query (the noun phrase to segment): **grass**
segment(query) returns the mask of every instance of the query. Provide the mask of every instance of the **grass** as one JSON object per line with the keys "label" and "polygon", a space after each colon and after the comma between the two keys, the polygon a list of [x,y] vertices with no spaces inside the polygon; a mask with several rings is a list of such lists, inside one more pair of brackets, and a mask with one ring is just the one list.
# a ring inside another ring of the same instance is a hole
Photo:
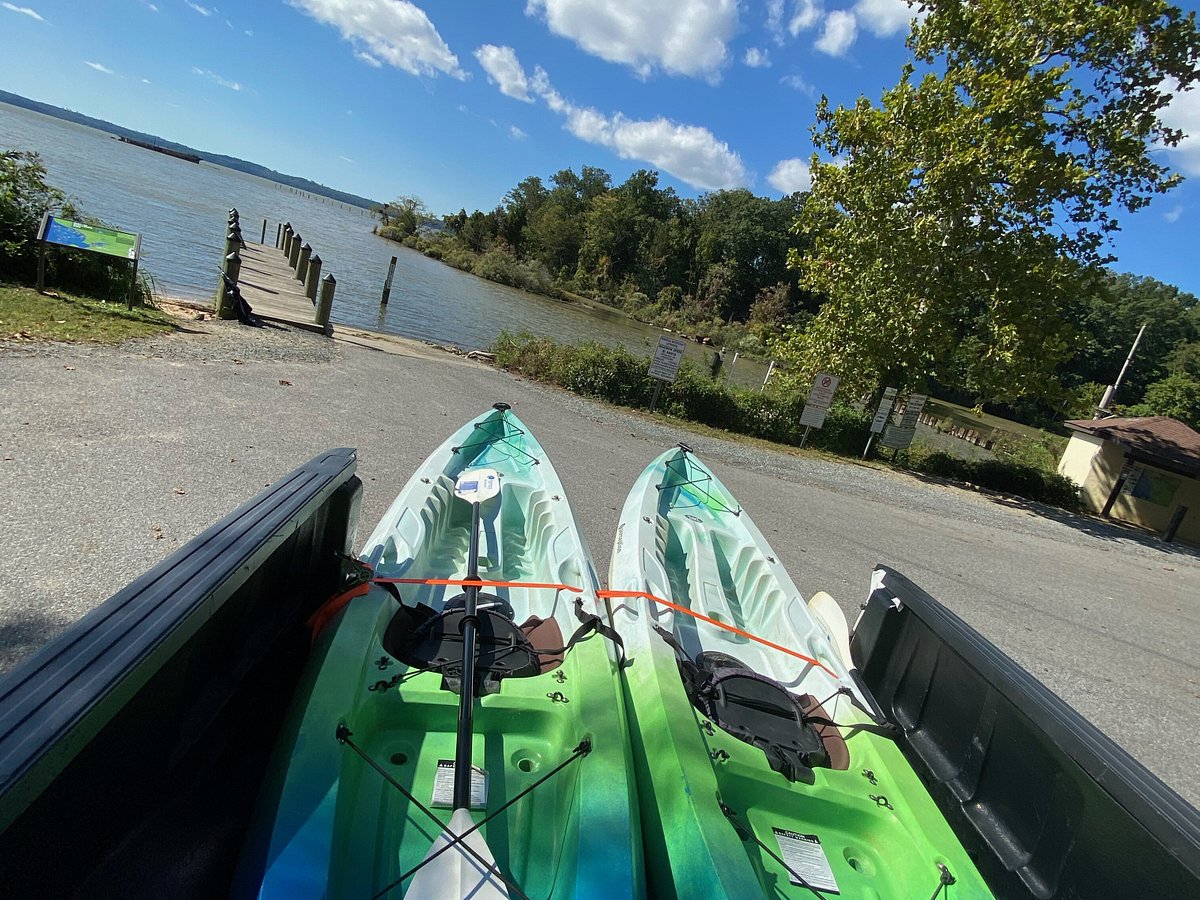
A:
{"label": "grass", "polygon": [[174,320],[166,313],[150,307],[139,306],[129,311],[123,303],[108,302],[60,293],[57,297],[41,295],[31,288],[0,284],[0,340],[89,342],[111,344],[171,331],[175,328]]}

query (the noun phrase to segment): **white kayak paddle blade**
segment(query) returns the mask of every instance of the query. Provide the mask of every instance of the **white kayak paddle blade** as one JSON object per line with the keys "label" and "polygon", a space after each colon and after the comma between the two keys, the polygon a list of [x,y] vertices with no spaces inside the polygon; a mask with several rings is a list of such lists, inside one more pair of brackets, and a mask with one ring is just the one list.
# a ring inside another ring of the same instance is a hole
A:
{"label": "white kayak paddle blade", "polygon": [[[404,896],[406,900],[497,900],[510,897],[490,849],[479,831],[474,832],[452,847],[445,849],[453,840],[453,836],[444,830],[434,841],[426,856],[427,860],[438,854],[417,872]],[[475,825],[468,809],[457,808],[446,828],[456,836],[468,831]],[[463,847],[468,846],[473,854]]]}
{"label": "white kayak paddle blade", "polygon": [[808,599],[808,604],[810,611],[818,622],[827,631],[836,652],[842,662],[848,670],[854,668],[850,653],[848,624],[844,614],[834,599],[827,593],[821,590]]}
{"label": "white kayak paddle blade", "polygon": [[500,474],[492,468],[476,468],[461,472],[456,481],[454,493],[456,497],[470,503],[481,503],[496,496],[500,490]]}

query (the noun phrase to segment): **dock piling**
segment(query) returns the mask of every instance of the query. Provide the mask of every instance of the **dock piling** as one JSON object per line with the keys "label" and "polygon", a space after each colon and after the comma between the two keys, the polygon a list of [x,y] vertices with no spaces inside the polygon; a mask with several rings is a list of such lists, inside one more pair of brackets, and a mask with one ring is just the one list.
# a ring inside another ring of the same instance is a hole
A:
{"label": "dock piling", "polygon": [[316,324],[328,329],[330,320],[331,310],[337,281],[331,273],[325,275],[321,281],[320,301],[317,306],[314,320]]}
{"label": "dock piling", "polygon": [[290,248],[288,259],[289,266],[295,271],[299,260],[299,256],[301,251],[302,239],[298,233],[294,233]]}
{"label": "dock piling", "polygon": [[304,292],[306,297],[315,304],[316,300],[320,277],[321,273],[322,263],[320,256],[314,253],[311,257],[309,261],[306,277],[304,284]]}
{"label": "dock piling", "polygon": [[301,283],[305,282],[310,259],[313,251],[311,245],[306,242],[302,246],[296,262],[295,272],[295,276]]}
{"label": "dock piling", "polygon": [[230,319],[234,317],[235,313],[232,305],[228,302],[229,296],[229,289],[226,279],[234,285],[236,285],[240,275],[241,258],[236,249],[225,256],[222,266],[222,274],[218,284],[215,307],[215,314],[217,318]]}
{"label": "dock piling", "polygon": [[393,277],[397,262],[397,256],[392,255],[382,294],[381,301],[381,305],[386,306],[389,300]]}

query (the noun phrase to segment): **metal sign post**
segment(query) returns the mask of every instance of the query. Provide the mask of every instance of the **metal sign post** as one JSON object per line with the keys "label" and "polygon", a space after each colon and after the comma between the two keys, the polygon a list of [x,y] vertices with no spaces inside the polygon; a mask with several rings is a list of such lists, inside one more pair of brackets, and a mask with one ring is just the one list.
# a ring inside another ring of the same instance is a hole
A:
{"label": "metal sign post", "polygon": [[870,433],[862,457],[865,461],[869,452],[870,447],[875,435],[882,431],[887,422],[894,404],[897,389],[893,387],[885,388],[870,428]]}
{"label": "metal sign post", "polygon": [[840,381],[840,377],[827,373],[818,373],[815,377],[798,424],[807,426],[800,444],[802,449],[812,428],[820,429],[823,425],[834,394]]}
{"label": "metal sign post", "polygon": [[653,412],[656,406],[664,382],[673,382],[677,376],[685,347],[684,341],[666,336],[660,336],[654,357],[651,361],[648,374],[657,380],[648,411]]}

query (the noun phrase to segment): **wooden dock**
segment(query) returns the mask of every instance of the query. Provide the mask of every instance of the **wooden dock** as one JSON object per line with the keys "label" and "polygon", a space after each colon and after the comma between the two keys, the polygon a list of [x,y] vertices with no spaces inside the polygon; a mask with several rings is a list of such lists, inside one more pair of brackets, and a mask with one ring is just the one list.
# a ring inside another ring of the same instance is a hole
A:
{"label": "wooden dock", "polygon": [[315,322],[317,308],[315,302],[305,296],[303,284],[297,280],[282,251],[274,246],[246,241],[239,251],[242,260],[238,283],[242,296],[252,308],[254,313],[262,318],[324,334],[332,335],[332,324],[327,328]]}

